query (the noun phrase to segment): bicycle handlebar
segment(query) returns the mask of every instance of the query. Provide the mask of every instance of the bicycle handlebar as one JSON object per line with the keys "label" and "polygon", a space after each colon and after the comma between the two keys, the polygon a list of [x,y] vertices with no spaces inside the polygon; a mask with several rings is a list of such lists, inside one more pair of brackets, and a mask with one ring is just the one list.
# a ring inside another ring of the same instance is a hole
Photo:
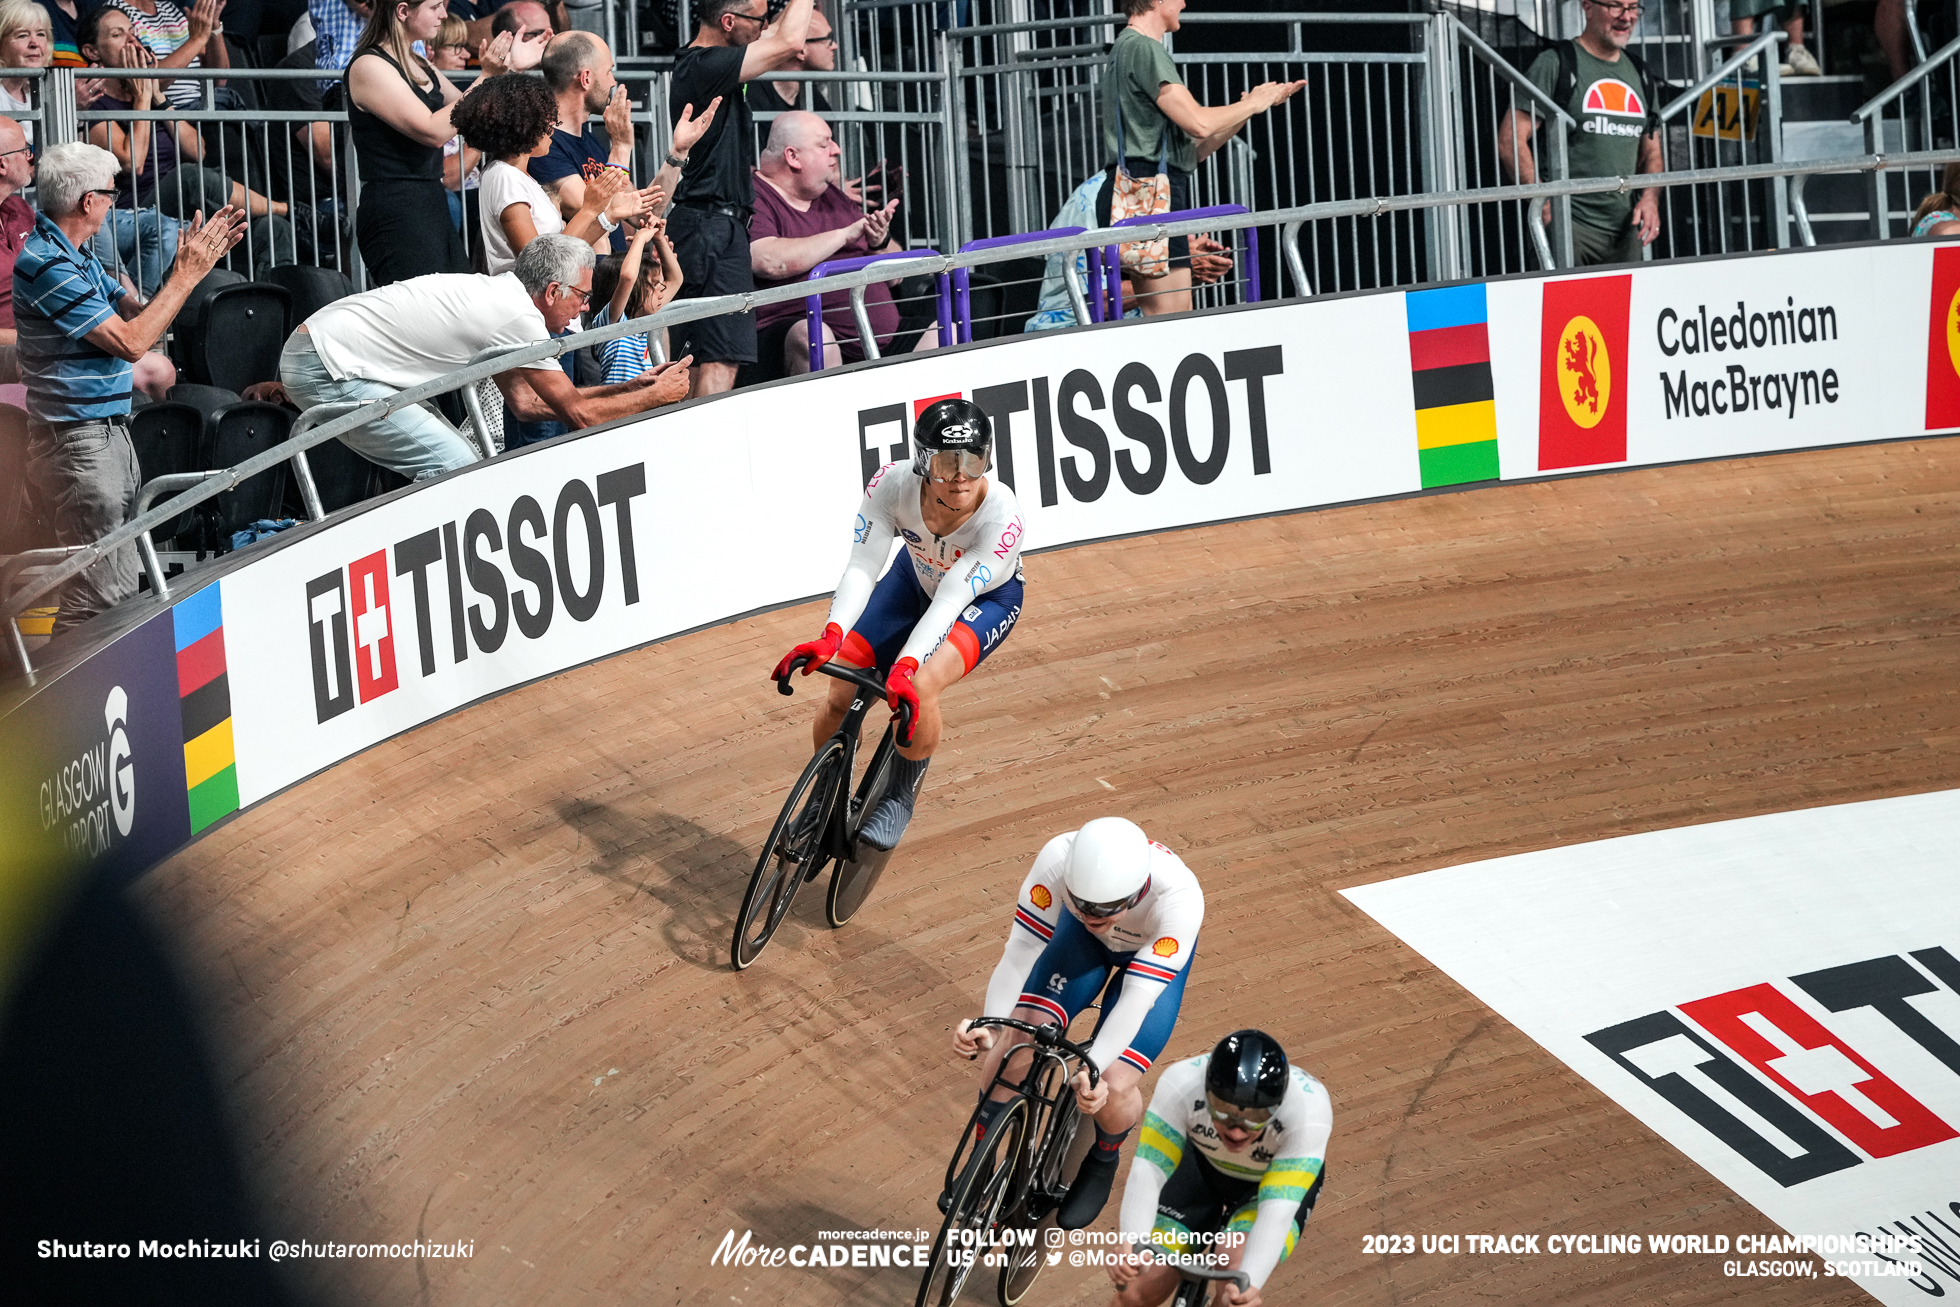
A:
{"label": "bicycle handlebar", "polygon": [[[886,698],[886,687],[878,680],[874,671],[859,668],[849,664],[841,664],[832,659],[814,669],[829,676],[849,682],[879,699]],[[914,724],[913,712],[909,704],[900,703],[897,737],[899,744],[909,746],[912,740]],[[806,654],[792,660],[784,676],[776,680],[779,693],[788,697],[795,692],[790,678],[811,661],[811,656]]]}
{"label": "bicycle handlebar", "polygon": [[1247,1273],[1239,1269],[1217,1269],[1191,1264],[1188,1258],[1178,1258],[1170,1256],[1148,1244],[1136,1245],[1140,1254],[1147,1253],[1153,1258],[1175,1269],[1183,1276],[1194,1279],[1232,1283],[1237,1290],[1244,1291],[1250,1288],[1250,1279]]}
{"label": "bicycle handlebar", "polygon": [[1051,1023],[1038,1026],[1009,1017],[997,1018],[984,1017],[969,1021],[968,1031],[991,1026],[1008,1027],[1029,1034],[1043,1047],[1059,1048],[1077,1057],[1089,1074],[1092,1088],[1099,1082],[1100,1077],[1087,1049],[1066,1039],[1062,1027]]}

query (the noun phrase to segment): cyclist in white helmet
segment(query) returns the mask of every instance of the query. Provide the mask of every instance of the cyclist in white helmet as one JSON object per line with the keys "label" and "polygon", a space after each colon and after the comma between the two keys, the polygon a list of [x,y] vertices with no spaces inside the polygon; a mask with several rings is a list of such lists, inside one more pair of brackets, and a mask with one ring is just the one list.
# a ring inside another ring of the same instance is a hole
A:
{"label": "cyclist in white helmet", "polygon": [[[1084,1228],[1096,1219],[1111,1191],[1122,1141],[1144,1114],[1139,1081],[1163,1049],[1175,1024],[1204,913],[1203,895],[1195,876],[1176,855],[1125,818],[1105,816],[1047,842],[1022,886],[1005,950],[988,986],[985,1016],[1016,1018],[1034,1024],[1067,1024],[1108,985],[1089,1051],[1101,1079],[1092,1089],[1085,1071],[1074,1082],[1079,1108],[1094,1119],[1096,1138],[1057,1216],[1062,1229]],[[994,1028],[971,1030],[964,1020],[955,1031],[954,1049],[964,1057],[988,1052],[982,1078],[982,1129],[1008,1096],[992,1079],[1008,1051],[1027,1037],[1016,1031],[996,1041]]]}

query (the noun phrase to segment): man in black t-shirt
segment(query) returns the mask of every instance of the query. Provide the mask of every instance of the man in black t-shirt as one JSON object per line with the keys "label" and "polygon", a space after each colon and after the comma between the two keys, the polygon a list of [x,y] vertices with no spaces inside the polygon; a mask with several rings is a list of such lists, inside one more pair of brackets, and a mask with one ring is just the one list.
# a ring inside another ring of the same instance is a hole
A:
{"label": "man in black t-shirt", "polygon": [[[812,0],[790,0],[777,23],[765,29],[769,0],[700,0],[696,40],[676,53],[669,103],[677,121],[685,110],[697,113],[718,96],[722,107],[700,140],[688,152],[671,155],[666,162],[682,169],[667,227],[685,280],[680,297],[736,295],[754,290],[747,227],[753,204],[754,134],[742,85],[801,56],[812,14]],[[756,361],[754,315],[743,312],[686,324],[673,331],[673,350],[694,355],[693,395],[714,394],[732,389],[739,365]]]}

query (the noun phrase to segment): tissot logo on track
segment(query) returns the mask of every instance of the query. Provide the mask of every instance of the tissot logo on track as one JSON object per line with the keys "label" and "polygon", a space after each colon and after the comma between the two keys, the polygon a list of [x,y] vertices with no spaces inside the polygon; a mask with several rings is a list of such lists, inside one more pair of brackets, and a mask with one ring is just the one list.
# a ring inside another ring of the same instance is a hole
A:
{"label": "tissot logo on track", "polygon": [[[636,464],[559,486],[551,512],[538,497],[521,495],[500,514],[481,507],[312,579],[304,586],[304,614],[308,623],[316,721],[326,721],[399,689],[402,662],[410,662],[424,679],[438,673],[438,626],[447,627],[448,666],[499,651],[513,629],[527,640],[543,638],[561,611],[575,622],[586,622],[597,613],[606,594],[609,556],[617,570],[617,590],[624,606],[640,602],[631,501],[647,492],[644,464]],[[447,602],[439,611],[430,598],[438,586]]]}
{"label": "tissot logo on track", "polygon": [[[1776,984],[1763,983],[1688,1002],[1592,1033],[1586,1040],[1783,1187],[1960,1138],[1955,1128],[1907,1091],[1887,1069],[1809,1013]],[[1790,977],[1788,984],[1831,1014],[1869,1009],[1960,1077],[1960,1043],[1908,1001],[1946,988],[1960,993],[1960,961],[1944,948],[1932,947],[1903,956],[1885,956]]]}
{"label": "tissot logo on track", "polygon": [[[1235,458],[1249,461],[1252,476],[1272,473],[1265,386],[1267,379],[1284,374],[1283,347],[1275,346],[1185,356],[1166,379],[1144,361],[1125,362],[1108,377],[1078,367],[1056,379],[1046,376],[975,388],[970,397],[991,419],[997,475],[1023,499],[1027,455],[1034,457],[1040,504],[1056,506],[1063,492],[1076,503],[1095,503],[1117,483],[1134,496],[1153,495],[1173,473],[1193,486],[1215,482]],[[863,474],[868,482],[884,463],[909,459],[908,424],[926,404],[955,394],[859,410],[858,423]],[[1235,414],[1241,417],[1246,438],[1245,452],[1237,453],[1232,438]],[[1032,447],[1016,444],[1016,415],[1022,415],[1017,434],[1033,433]]]}

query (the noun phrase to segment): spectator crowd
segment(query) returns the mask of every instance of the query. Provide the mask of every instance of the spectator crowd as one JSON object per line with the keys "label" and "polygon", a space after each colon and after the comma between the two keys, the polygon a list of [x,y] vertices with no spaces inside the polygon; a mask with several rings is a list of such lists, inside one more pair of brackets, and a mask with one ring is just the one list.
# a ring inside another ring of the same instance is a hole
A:
{"label": "spectator crowd", "polygon": [[[178,364],[163,352],[241,262],[311,296],[241,400],[302,411],[427,384],[491,352],[648,316],[678,298],[734,296],[802,281],[820,266],[896,253],[894,174],[846,179],[830,114],[837,41],[816,0],[693,0],[694,38],[676,51],[669,89],[671,145],[659,160],[642,160],[629,100],[604,37],[572,25],[600,11],[550,0],[177,0],[0,0],[0,459],[0,554],[35,544],[86,545],[126,521],[142,478],[130,424],[132,408],[179,394]],[[905,352],[944,345],[933,313],[874,281],[858,314],[844,291],[826,293],[815,327],[797,298],[508,369],[482,390],[476,431],[454,395],[413,406],[342,435],[341,444],[398,479],[442,476],[482,457],[681,400],[867,357]],[[1082,180],[1052,225],[1103,228],[1124,215],[1190,208],[1195,169],[1254,118],[1284,105],[1305,82],[1265,82],[1226,106],[1205,106],[1188,90],[1165,42],[1180,26],[1185,0],[1114,0],[1123,18],[1102,83],[1105,168]],[[1617,77],[1657,100],[1629,51],[1638,4],[1582,0],[1585,31],[1539,56],[1527,76],[1580,122],[1591,83]],[[1231,273],[1231,251],[1197,235],[1122,246],[1124,302],[1146,315],[1188,311],[1194,287]],[[1636,260],[1659,224],[1652,192],[1575,200],[1575,244],[1582,263]],[[1573,175],[1626,175],[1661,167],[1651,114],[1639,133],[1569,138]],[[290,133],[283,169],[224,148],[233,125],[156,116],[208,107],[293,111],[264,134]],[[59,630],[127,598],[137,587],[133,548],[101,560],[60,594]],[[72,67],[85,140],[39,148],[40,69]],[[1542,119],[1528,109],[1503,117],[1497,154],[1510,178],[1530,182]],[[1027,331],[1074,323],[1067,280],[1087,270],[1054,255]],[[1919,234],[1960,231],[1960,169],[1914,215]],[[274,63],[298,75],[259,83],[223,76],[243,63]],[[342,164],[349,144],[358,169],[359,205],[338,203]],[[357,254],[371,288],[356,295],[344,274]],[[759,153],[753,107],[773,115]],[[290,264],[321,275],[310,282],[274,276]],[[1796,72],[1814,68],[1793,29]],[[344,109],[345,124],[305,116]]]}
{"label": "spectator crowd", "polygon": [[[324,404],[388,396],[462,368],[481,353],[549,341],[582,325],[653,313],[683,285],[664,215],[689,149],[716,119],[712,103],[680,125],[672,166],[636,185],[631,110],[603,38],[567,27],[563,5],[475,0],[197,0],[187,9],[172,0],[0,0],[0,546],[0,551],[89,545],[128,521],[146,474],[132,431],[132,412],[162,399],[204,406],[207,442],[232,402],[299,412]],[[506,448],[667,405],[687,396],[691,360],[668,363],[645,336],[627,336],[584,358],[519,365],[496,376],[489,432],[466,430],[452,398],[411,406],[345,434],[340,443],[395,478],[432,478],[477,460],[489,439]],[[296,170],[330,174],[350,141],[358,164],[361,201],[351,212],[317,211],[293,184],[278,187],[225,151],[217,124],[140,115],[258,105],[223,78],[172,76],[172,70],[235,68],[242,59],[331,74],[263,84],[289,95],[276,108],[346,111],[347,123],[295,122]],[[237,393],[178,384],[187,330],[230,284],[247,249],[283,301],[295,286],[326,287],[295,320],[272,365]],[[54,595],[56,633],[130,598],[139,587],[135,548],[118,548]],[[73,66],[84,139],[36,149],[42,79],[23,70]],[[340,270],[357,250],[373,289],[356,294]],[[282,264],[331,280],[279,278]],[[285,29],[283,59],[262,40]]]}

